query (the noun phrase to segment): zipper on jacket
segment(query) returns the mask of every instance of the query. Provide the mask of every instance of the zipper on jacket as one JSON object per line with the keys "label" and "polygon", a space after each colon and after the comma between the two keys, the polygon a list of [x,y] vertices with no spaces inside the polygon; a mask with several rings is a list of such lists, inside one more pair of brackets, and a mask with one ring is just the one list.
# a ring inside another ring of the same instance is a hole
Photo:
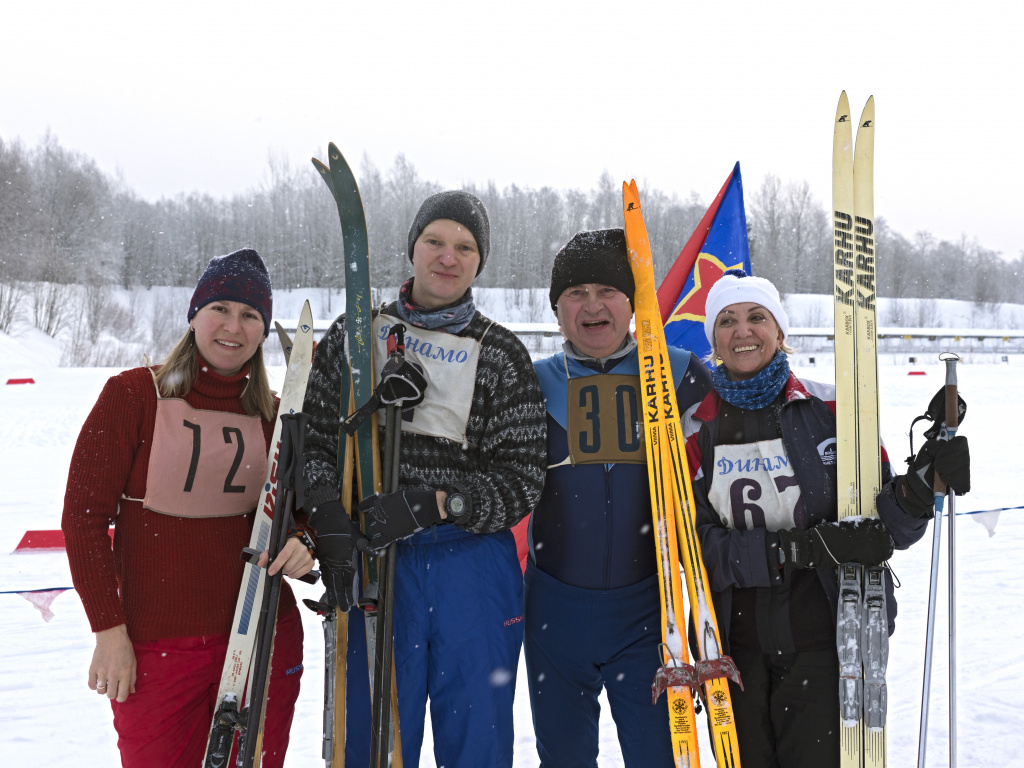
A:
{"label": "zipper on jacket", "polygon": [[606,523],[606,545],[604,569],[604,575],[605,589],[610,589],[611,581],[611,569],[612,553],[614,530],[614,522],[612,512],[612,489],[611,470],[607,464],[604,465],[606,492],[606,505],[605,509]]}

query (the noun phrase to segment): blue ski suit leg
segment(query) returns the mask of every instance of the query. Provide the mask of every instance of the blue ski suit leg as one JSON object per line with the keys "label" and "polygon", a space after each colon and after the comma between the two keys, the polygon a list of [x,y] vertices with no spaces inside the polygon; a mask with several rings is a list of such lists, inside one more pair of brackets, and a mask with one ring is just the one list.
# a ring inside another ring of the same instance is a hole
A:
{"label": "blue ski suit leg", "polygon": [[396,566],[395,623],[395,657],[404,765],[419,766],[426,703],[429,696],[436,764],[464,768],[511,768],[513,755],[513,707],[517,669],[523,633],[522,575],[512,533],[472,534],[449,524],[429,529],[399,543]]}
{"label": "blue ski suit leg", "polygon": [[[396,564],[395,617],[395,661],[399,703],[399,719],[404,765],[419,766],[428,695],[430,699],[435,758],[438,765],[489,768],[512,767],[514,692],[523,632],[522,574],[512,533],[475,534],[447,525],[429,529],[399,543]],[[349,612],[346,765],[359,767],[369,764],[371,727],[365,626],[362,610]]]}
{"label": "blue ski suit leg", "polygon": [[[346,703],[345,766],[369,766],[372,722],[372,713],[370,700],[369,673],[364,611],[354,608],[348,612],[348,626],[346,664]],[[340,738],[341,734],[336,734],[336,738]]]}
{"label": "blue ski suit leg", "polygon": [[529,690],[541,768],[593,768],[597,765],[599,694],[604,685],[616,726],[626,768],[652,768],[673,765],[666,701],[651,704],[651,684],[661,663],[658,648],[661,641],[660,600],[656,576],[627,587],[610,590],[588,590],[564,584],[529,563],[526,574],[526,621],[524,646]]}

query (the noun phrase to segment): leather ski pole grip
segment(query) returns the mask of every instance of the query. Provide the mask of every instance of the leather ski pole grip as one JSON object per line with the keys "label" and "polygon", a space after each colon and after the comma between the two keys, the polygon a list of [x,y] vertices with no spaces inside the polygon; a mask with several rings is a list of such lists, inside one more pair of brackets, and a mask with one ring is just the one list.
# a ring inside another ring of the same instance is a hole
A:
{"label": "leather ski pole grip", "polygon": [[[946,377],[944,387],[945,411],[945,421],[946,429],[939,438],[947,440],[955,434],[958,426],[958,390],[956,366],[960,359],[955,353],[948,352],[940,354],[939,359],[945,363],[946,369]],[[945,482],[939,477],[938,473],[934,473],[933,489],[937,498],[946,494],[947,490]]]}

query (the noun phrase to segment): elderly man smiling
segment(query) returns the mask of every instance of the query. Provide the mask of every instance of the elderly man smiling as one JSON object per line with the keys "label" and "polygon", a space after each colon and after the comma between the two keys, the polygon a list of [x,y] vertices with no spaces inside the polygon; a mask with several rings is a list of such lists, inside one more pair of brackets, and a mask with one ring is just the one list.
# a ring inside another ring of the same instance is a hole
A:
{"label": "elderly man smiling", "polygon": [[[652,706],[650,687],[660,663],[660,602],[642,422],[637,344],[630,333],[634,287],[622,229],[578,232],[555,257],[549,297],[565,339],[562,353],[536,363],[547,407],[547,475],[543,494],[531,520],[530,551],[526,574],[525,652],[537,745],[542,767],[597,766],[599,693],[606,688],[626,767],[672,766],[673,762],[667,708]],[[670,355],[680,409],[694,408],[711,389],[707,368],[689,352],[672,347]]]}

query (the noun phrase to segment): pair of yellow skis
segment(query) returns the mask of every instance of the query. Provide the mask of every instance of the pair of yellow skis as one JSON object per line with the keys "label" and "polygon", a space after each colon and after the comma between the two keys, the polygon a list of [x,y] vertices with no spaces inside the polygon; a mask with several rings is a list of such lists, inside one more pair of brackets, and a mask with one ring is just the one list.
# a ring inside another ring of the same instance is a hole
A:
{"label": "pair of yellow skis", "polygon": [[[678,406],[656,292],[651,249],[635,182],[623,185],[625,234],[635,285],[634,299],[644,421],[644,431],[657,550],[659,584],[662,601],[662,642],[663,666],[653,687],[656,700],[663,688],[667,694],[674,757],[677,768],[696,768],[700,765],[692,690],[703,686],[716,761],[719,768],[738,768],[740,762],[735,723],[727,676],[736,675],[731,660],[722,654],[720,637],[695,527],[695,510]],[[700,659],[694,667],[689,666],[680,566],[684,569]]]}

